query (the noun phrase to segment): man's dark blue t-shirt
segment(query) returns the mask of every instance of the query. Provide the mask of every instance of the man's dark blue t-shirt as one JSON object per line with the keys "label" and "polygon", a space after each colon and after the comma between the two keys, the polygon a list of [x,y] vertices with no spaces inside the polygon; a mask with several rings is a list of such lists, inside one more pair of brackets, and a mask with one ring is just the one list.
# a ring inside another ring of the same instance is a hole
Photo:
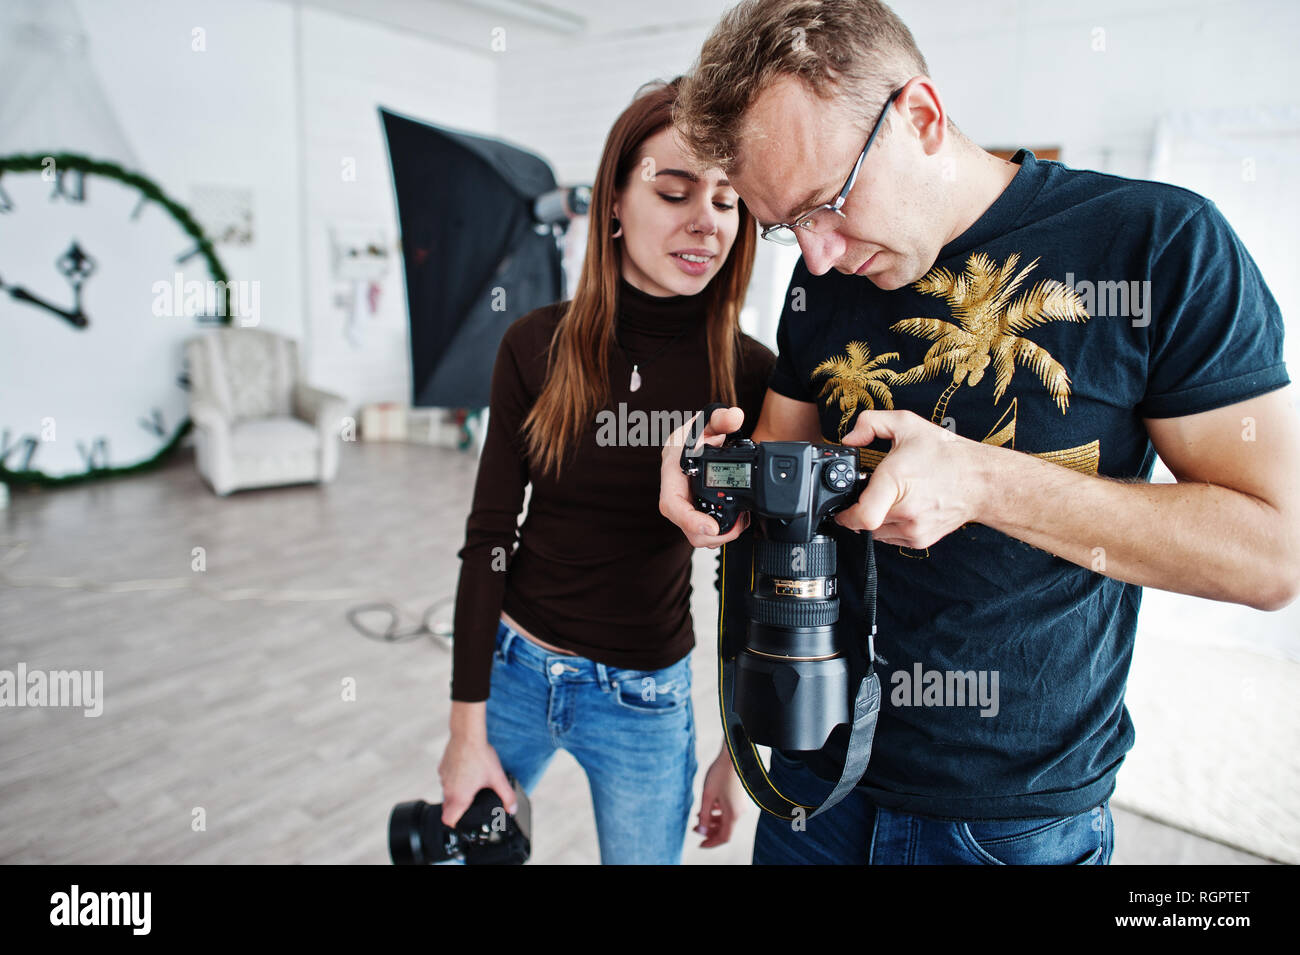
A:
{"label": "man's dark blue t-shirt", "polygon": [[[798,262],[777,335],[780,356],[769,386],[782,395],[818,406],[824,442],[839,442],[862,410],[908,409],[967,438],[1035,455],[1086,474],[1148,480],[1156,457],[1142,419],[1191,415],[1242,401],[1287,385],[1280,311],[1246,250],[1210,200],[1173,186],[1077,170],[1020,151],[1014,180],[979,220],[945,247],[923,279],[892,292],[835,271],[815,278]],[[922,552],[877,543],[882,704],[872,757],[861,785],[881,806],[922,815],[964,819],[1050,816],[1080,813],[1106,800],[1135,734],[1123,701],[1142,588],[1104,576],[1104,552],[1086,569],[981,525],[969,523]],[[855,534],[840,535],[841,625],[860,633],[865,549]],[[805,760],[821,775],[834,779],[840,730],[821,755]],[[885,441],[859,453],[871,469],[889,448]]]}

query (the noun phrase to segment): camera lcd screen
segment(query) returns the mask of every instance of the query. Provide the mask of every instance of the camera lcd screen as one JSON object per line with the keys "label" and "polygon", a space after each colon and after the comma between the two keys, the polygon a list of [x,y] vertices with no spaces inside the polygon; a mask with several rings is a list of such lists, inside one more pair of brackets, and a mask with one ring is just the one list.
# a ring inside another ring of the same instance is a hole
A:
{"label": "camera lcd screen", "polygon": [[717,488],[751,488],[751,465],[747,463],[712,462],[705,465],[706,486]]}

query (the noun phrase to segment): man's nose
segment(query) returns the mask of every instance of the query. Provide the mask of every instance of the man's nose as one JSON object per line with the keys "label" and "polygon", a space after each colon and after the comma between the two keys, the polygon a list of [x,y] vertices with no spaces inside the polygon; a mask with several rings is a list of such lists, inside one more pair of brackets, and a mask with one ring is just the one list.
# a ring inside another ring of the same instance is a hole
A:
{"label": "man's nose", "polygon": [[843,253],[843,243],[835,232],[816,234],[804,229],[796,229],[796,235],[806,266],[811,274],[819,276],[827,272]]}

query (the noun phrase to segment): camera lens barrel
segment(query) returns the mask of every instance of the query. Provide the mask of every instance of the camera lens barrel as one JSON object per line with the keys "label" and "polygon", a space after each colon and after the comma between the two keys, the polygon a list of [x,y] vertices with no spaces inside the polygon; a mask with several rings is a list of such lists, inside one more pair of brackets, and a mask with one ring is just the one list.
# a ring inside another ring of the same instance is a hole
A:
{"label": "camera lens barrel", "polygon": [[830,577],[836,575],[836,553],[834,541],[821,535],[805,543],[792,543],[761,538],[755,542],[754,562],[756,573],[777,577],[818,578]]}
{"label": "camera lens barrel", "polygon": [[[770,636],[775,646],[755,646],[763,652],[776,652],[789,657],[817,657],[835,653],[834,645],[826,645],[823,631],[834,626],[838,620],[839,604],[836,594],[836,554],[834,542],[819,534],[812,541],[799,543],[761,539],[756,542],[754,557],[755,577],[748,603],[749,619],[763,630],[771,627]],[[768,643],[760,634],[760,643]]]}
{"label": "camera lens barrel", "polygon": [[441,822],[442,804],[430,804],[421,800],[397,804],[390,813],[389,830],[389,845],[392,862],[398,865],[425,865],[448,859],[448,832]]}
{"label": "camera lens barrel", "polygon": [[806,600],[795,602],[790,598],[765,598],[752,593],[748,603],[751,623],[800,629],[833,627],[838,619],[839,609],[837,600]]}
{"label": "camera lens barrel", "polygon": [[839,649],[836,624],[839,618],[835,542],[820,534],[808,542],[794,542],[760,539],[755,542],[754,564],[755,576],[748,602],[750,623],[746,643],[737,660],[735,707],[752,741],[786,750],[820,750],[836,725],[849,720],[849,665]]}

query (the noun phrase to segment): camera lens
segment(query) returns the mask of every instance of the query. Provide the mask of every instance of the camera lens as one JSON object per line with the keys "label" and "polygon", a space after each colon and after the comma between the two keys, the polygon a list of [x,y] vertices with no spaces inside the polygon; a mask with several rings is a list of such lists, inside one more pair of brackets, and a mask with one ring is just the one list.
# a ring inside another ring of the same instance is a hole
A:
{"label": "camera lens", "polygon": [[821,534],[808,543],[793,543],[763,539],[756,542],[754,559],[756,575],[749,601],[750,621],[759,625],[753,650],[785,657],[811,659],[836,654],[834,626],[838,620],[839,604],[836,594],[836,556],[834,542]]}
{"label": "camera lens", "polygon": [[430,804],[421,800],[397,804],[390,815],[389,832],[390,857],[395,865],[426,865],[447,859],[445,830],[441,821],[442,804]]}
{"label": "camera lens", "polygon": [[836,630],[839,614],[834,540],[819,534],[809,542],[796,543],[764,539],[756,541],[754,560],[755,576],[749,600],[749,626],[747,642],[737,661],[736,709],[749,736],[757,743],[789,750],[819,750],[836,725],[849,721],[849,667],[839,650]]}

